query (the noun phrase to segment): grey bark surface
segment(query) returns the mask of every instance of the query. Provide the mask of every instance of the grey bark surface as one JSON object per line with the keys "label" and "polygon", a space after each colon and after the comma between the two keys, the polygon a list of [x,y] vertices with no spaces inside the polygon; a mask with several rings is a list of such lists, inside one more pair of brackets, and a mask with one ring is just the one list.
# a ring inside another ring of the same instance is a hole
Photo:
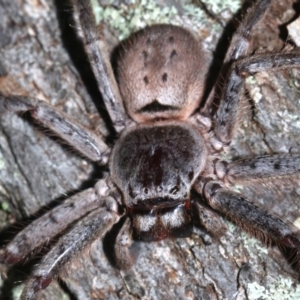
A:
{"label": "grey bark surface", "polygon": [[[267,246],[243,232],[240,228],[229,223],[229,229],[225,236],[219,239],[214,239],[199,229],[189,238],[149,243],[139,243],[140,253],[134,266],[129,272],[121,271],[114,267],[110,257],[113,246],[113,238],[111,234],[102,241],[97,241],[70,263],[60,275],[59,283],[54,282],[45,290],[39,294],[39,299],[244,299],[274,299],[284,291],[287,299],[300,297],[299,274],[291,267],[287,258],[276,246]],[[82,124],[104,135],[108,135],[108,129],[98,115],[98,110],[106,118],[100,97],[95,90],[94,82],[83,54],[83,49],[71,26],[72,6],[55,1],[46,0],[36,1],[0,0],[0,89],[10,93],[19,93],[45,100]],[[66,197],[93,185],[101,175],[101,170],[80,156],[46,131],[39,127],[26,114],[22,117],[13,115],[0,116],[0,216],[1,244],[24,226],[29,218],[33,219]],[[229,159],[262,154],[300,152],[300,75],[298,69],[255,74],[246,80],[247,96],[245,102],[246,109],[231,148],[225,156]],[[245,189],[236,186],[251,201],[271,211],[286,221],[295,222],[300,219],[299,180],[287,180],[273,186],[262,184],[257,187]],[[252,48],[261,51],[280,51],[286,46],[286,26],[300,13],[299,2],[291,0],[275,1],[264,21],[255,29]],[[34,263],[14,267],[0,266],[1,277],[0,299],[17,299],[24,282]],[[219,23],[226,25],[232,16],[225,13],[218,16],[209,13],[207,28],[196,33],[203,37],[209,36],[212,27]],[[215,48],[218,40],[215,35],[207,48],[216,64],[222,55],[222,42]],[[110,43],[114,46],[116,38],[111,38]],[[224,33],[222,41],[227,41],[227,37]],[[168,5],[173,5],[173,1],[168,1]]]}

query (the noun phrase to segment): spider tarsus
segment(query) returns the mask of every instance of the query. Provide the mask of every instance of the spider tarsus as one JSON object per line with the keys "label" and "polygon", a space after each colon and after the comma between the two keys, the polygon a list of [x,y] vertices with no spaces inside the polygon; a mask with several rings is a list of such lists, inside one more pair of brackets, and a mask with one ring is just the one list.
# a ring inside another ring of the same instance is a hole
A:
{"label": "spider tarsus", "polygon": [[34,286],[34,292],[38,292],[39,290],[44,289],[51,283],[53,279],[50,277],[46,277],[46,276],[44,277],[37,277],[35,281],[37,283]]}
{"label": "spider tarsus", "polygon": [[11,253],[10,253],[4,249],[0,250],[0,263],[4,264],[11,265],[15,264],[22,260],[22,257],[18,255]]}

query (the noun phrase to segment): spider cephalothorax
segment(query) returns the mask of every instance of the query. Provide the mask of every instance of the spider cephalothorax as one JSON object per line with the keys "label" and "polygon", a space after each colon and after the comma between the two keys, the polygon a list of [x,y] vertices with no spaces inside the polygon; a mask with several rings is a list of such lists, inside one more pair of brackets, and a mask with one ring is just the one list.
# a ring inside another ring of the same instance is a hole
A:
{"label": "spider cephalothorax", "polygon": [[144,125],[124,132],[114,149],[111,161],[112,178],[123,193],[124,204],[130,209],[134,228],[138,231],[139,235],[148,240],[158,240],[170,236],[175,236],[190,225],[190,196],[191,188],[196,179],[204,168],[207,154],[203,139],[197,130],[192,125],[175,121],[171,122],[162,122],[153,128],[153,125]]}
{"label": "spider cephalothorax", "polygon": [[[300,67],[300,54],[298,49],[286,53],[262,54],[246,57],[252,27],[261,19],[272,1],[268,0],[257,1],[240,26],[225,59],[227,68],[220,78],[225,74],[220,101],[214,101],[214,96],[204,100],[204,83],[207,72],[205,54],[197,39],[185,29],[170,25],[155,25],[137,33],[122,45],[117,64],[116,80],[102,39],[98,37],[90,7],[85,0],[76,0],[75,5],[79,22],[83,33],[84,44],[117,137],[116,144],[112,148],[99,136],[68,118],[44,102],[25,96],[0,95],[0,111],[20,113],[28,111],[34,119],[55,133],[92,161],[102,166],[109,165],[109,174],[97,182],[95,186],[67,199],[61,204],[32,223],[17,235],[0,253],[0,260],[4,263],[17,263],[35,249],[62,232],[66,231],[42,260],[40,265],[35,269],[22,294],[21,299],[33,299],[38,291],[46,287],[72,257],[96,239],[103,236],[124,216],[124,222],[115,242],[116,260],[120,268],[131,268],[133,261],[130,251],[133,235],[140,240],[155,241],[170,237],[182,237],[190,234],[195,215],[209,233],[222,234],[226,226],[216,213],[218,212],[255,233],[298,251],[300,250],[300,238],[297,228],[283,222],[279,218],[252,204],[230,188],[235,183],[284,176],[299,175],[300,155],[274,155],[247,158],[231,162],[223,161],[220,153],[229,145],[234,135],[234,130],[237,125],[244,79],[247,74],[278,68]],[[74,227],[68,231],[68,226],[74,223]]]}

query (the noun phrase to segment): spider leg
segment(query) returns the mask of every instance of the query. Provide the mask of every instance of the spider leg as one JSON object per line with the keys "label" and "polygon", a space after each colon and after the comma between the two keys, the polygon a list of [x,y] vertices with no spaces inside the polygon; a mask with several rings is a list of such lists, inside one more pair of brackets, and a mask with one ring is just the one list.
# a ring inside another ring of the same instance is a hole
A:
{"label": "spider leg", "polygon": [[220,218],[221,217],[207,207],[206,207],[198,202],[195,201],[193,206],[199,218],[200,224],[206,229],[208,233],[213,235],[214,236],[219,237],[223,235],[227,230],[227,226],[225,222]]}
{"label": "spider leg", "polygon": [[33,272],[24,289],[20,299],[25,300],[35,299],[35,294],[40,290],[46,288],[65,265],[68,262],[80,251],[95,240],[104,236],[120,218],[116,211],[117,210],[111,210],[107,208],[99,208],[88,215],[78,222],[66,235],[59,239],[58,243],[52,249],[43,259],[38,267]]}
{"label": "spider leg", "polygon": [[226,145],[229,144],[233,137],[235,128],[238,122],[241,100],[241,94],[243,91],[244,79],[247,75],[262,71],[265,71],[273,69],[283,69],[295,67],[300,68],[300,53],[298,48],[296,51],[292,51],[288,53],[272,54],[260,54],[252,56],[253,57],[243,59],[233,64],[226,80],[220,104],[215,117],[215,133],[217,138]]}
{"label": "spider leg", "polygon": [[251,36],[251,32],[254,27],[264,16],[266,12],[274,0],[257,0],[240,24],[231,41],[230,46],[226,54],[225,63],[232,62],[239,59],[243,57],[247,54],[249,48]]}
{"label": "spider leg", "polygon": [[105,190],[105,183],[103,179],[97,183],[96,188],[90,188],[67,199],[61,204],[30,224],[15,237],[5,248],[0,250],[0,262],[7,264],[15,264],[31,253],[34,249],[44,244],[66,229],[71,224],[97,208],[104,205],[105,201],[102,189],[103,187]]}
{"label": "spider leg", "polygon": [[[222,78],[226,77],[227,71],[230,66],[232,62],[241,58],[245,57],[248,51],[251,39],[251,33],[254,26],[262,19],[266,12],[269,7],[273,1],[271,0],[257,0],[240,24],[237,30],[233,36],[228,50],[225,57],[224,61],[224,65],[220,73],[218,80],[218,82],[223,81]],[[203,108],[201,112],[204,115],[211,114],[214,110],[215,105],[214,101],[214,97],[216,90],[212,90],[208,100]]]}
{"label": "spider leg", "polygon": [[28,97],[20,96],[7,96],[0,93],[0,112],[6,111],[17,113],[30,112],[33,118],[52,131],[81,153],[92,161],[97,162],[103,165],[107,163],[110,150],[106,143],[102,141],[100,137],[96,136],[95,134],[70,120],[62,113],[57,111],[43,101]]}
{"label": "spider leg", "polygon": [[254,180],[279,177],[285,176],[300,175],[300,158],[299,154],[287,154],[285,155],[271,155],[255,157],[246,158],[235,161],[228,164],[228,163],[220,161],[216,163],[216,172],[219,178],[232,183],[243,182]]}
{"label": "spider leg", "polygon": [[254,234],[259,238],[265,241],[271,239],[277,243],[291,248],[300,250],[300,230],[292,224],[284,222],[277,217],[269,213],[244,199],[241,195],[222,187],[219,182],[209,181],[204,186],[203,191],[208,204],[214,209],[220,212],[233,221],[247,230]]}
{"label": "spider leg", "polygon": [[105,43],[97,31],[95,19],[89,1],[83,0],[75,0],[75,8],[79,17],[79,24],[83,37],[85,49],[87,54],[101,93],[112,122],[116,132],[120,132],[124,129],[127,118],[119,90],[110,62]]}
{"label": "spider leg", "polygon": [[115,252],[117,265],[122,269],[126,270],[130,268],[133,264],[133,259],[129,249],[132,244],[132,230],[131,219],[127,218],[120,231],[118,234],[115,244]]}

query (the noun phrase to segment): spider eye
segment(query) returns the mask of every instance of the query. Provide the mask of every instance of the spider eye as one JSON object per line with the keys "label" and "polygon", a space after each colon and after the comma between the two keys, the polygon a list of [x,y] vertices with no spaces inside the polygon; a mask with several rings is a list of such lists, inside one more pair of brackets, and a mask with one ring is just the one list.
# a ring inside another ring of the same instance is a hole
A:
{"label": "spider eye", "polygon": [[170,57],[171,59],[177,56],[178,56],[178,55],[175,49],[171,52]]}
{"label": "spider eye", "polygon": [[147,85],[149,82],[149,80],[147,76],[146,75],[143,79],[144,83]]}
{"label": "spider eye", "polygon": [[146,59],[148,56],[147,52],[145,51],[143,51],[142,54],[144,59]]}
{"label": "spider eye", "polygon": [[162,76],[162,81],[165,82],[167,81],[167,77],[168,77],[167,73],[164,73]]}

